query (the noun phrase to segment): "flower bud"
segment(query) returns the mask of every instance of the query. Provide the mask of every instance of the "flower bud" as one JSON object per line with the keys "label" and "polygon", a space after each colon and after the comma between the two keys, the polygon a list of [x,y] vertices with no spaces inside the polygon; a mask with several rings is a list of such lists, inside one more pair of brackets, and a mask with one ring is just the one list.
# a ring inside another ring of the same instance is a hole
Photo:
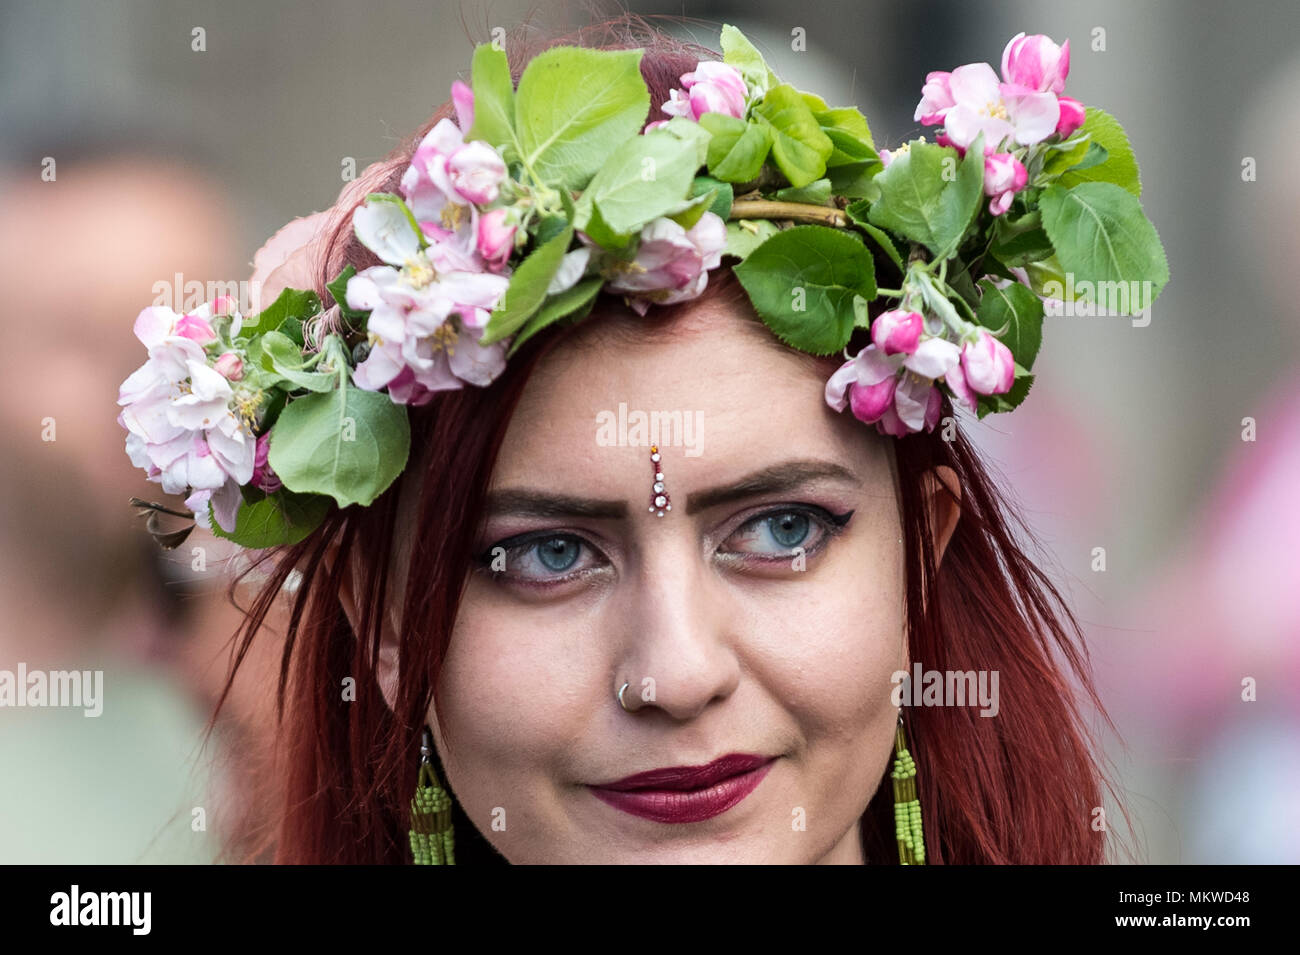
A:
{"label": "flower bud", "polygon": [[1083,124],[1086,118],[1085,106],[1077,100],[1067,96],[1060,96],[1058,100],[1060,108],[1060,115],[1056,129],[1057,133],[1063,138],[1067,138]]}
{"label": "flower bud", "polygon": [[497,208],[479,216],[478,222],[477,243],[478,250],[491,268],[499,268],[505,264],[514,248],[514,243],[517,227],[509,223],[508,216],[509,211],[505,208]]}
{"label": "flower bud", "polygon": [[481,205],[491,203],[497,199],[500,185],[507,173],[506,165],[497,151],[484,142],[473,141],[455,150],[447,161],[447,172],[452,187],[464,200]]}
{"label": "flower bud", "polygon": [[202,346],[215,341],[217,337],[209,322],[204,318],[188,314],[182,316],[176,321],[175,330],[176,335],[189,338]]}
{"label": "flower bud", "polygon": [[977,393],[986,395],[999,394],[1009,391],[1013,383],[1015,374],[1013,354],[1001,341],[984,329],[979,329],[977,341],[965,344],[961,353],[961,362],[966,384]]}
{"label": "flower bud", "polygon": [[873,343],[886,355],[899,354],[912,354],[917,348],[923,328],[923,318],[918,312],[891,310],[881,313],[871,325],[871,335]]}
{"label": "flower bud", "polygon": [[230,381],[236,381],[243,378],[243,362],[241,357],[234,352],[224,352],[214,363],[215,370]]}
{"label": "flower bud", "polygon": [[1069,40],[1059,46],[1047,36],[1041,35],[1026,36],[1023,32],[1010,40],[1003,52],[1002,71],[1004,81],[1009,84],[1017,84],[1035,91],[1062,93],[1069,70]]}

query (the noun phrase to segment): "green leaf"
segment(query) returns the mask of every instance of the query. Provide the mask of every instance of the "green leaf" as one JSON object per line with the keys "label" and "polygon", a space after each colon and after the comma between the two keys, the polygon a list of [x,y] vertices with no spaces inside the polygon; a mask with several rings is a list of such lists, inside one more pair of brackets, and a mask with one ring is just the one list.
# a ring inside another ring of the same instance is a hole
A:
{"label": "green leaf", "polygon": [[287,319],[292,318],[302,319],[314,316],[321,311],[321,301],[314,291],[284,288],[274,301],[253,319],[246,319],[235,336],[235,340],[246,340],[269,331],[278,330]]}
{"label": "green leaf", "polygon": [[881,190],[881,197],[870,207],[869,222],[929,248],[936,260],[947,259],[957,247],[976,214],[983,194],[982,133],[967,151],[965,158],[959,158],[955,148],[924,143],[912,143],[907,152],[897,156],[875,179]]}
{"label": "green leaf", "polygon": [[1102,110],[1094,107],[1086,107],[1085,120],[1079,131],[1089,134],[1092,140],[1106,150],[1107,157],[1104,162],[1085,168],[1078,168],[1064,172],[1057,184],[1066,189],[1085,182],[1101,181],[1118,185],[1136,196],[1141,196],[1141,185],[1138,165],[1131,145],[1123,128],[1114,117]]}
{"label": "green leaf", "polygon": [[780,230],[772,221],[764,219],[730,220],[726,222],[726,244],[722,253],[743,260],[756,248],[773,235],[777,234]]}
{"label": "green leaf", "polygon": [[823,132],[811,110],[798,91],[788,84],[782,84],[768,91],[761,102],[753,110],[755,118],[768,126],[772,136],[772,158],[793,187],[802,187],[823,176],[826,171],[826,162],[834,148],[830,138]]}
{"label": "green leaf", "polygon": [[605,280],[599,276],[594,276],[577,283],[568,289],[548,297],[539,311],[529,319],[513,340],[507,354],[508,359],[526,341],[538,332],[557,321],[581,313],[582,317],[589,311]]}
{"label": "green leaf", "polygon": [[479,44],[474,51],[471,68],[471,86],[474,96],[474,119],[470,130],[464,134],[464,141],[482,140],[500,151],[507,162],[521,153],[514,126],[515,110],[514,87],[505,51],[490,44]]}
{"label": "green leaf", "polygon": [[769,89],[779,84],[779,80],[766,64],[763,57],[739,29],[729,24],[724,24],[720,32],[720,44],[723,55],[723,62],[739,70],[752,94],[760,97]]}
{"label": "green leaf", "polygon": [[313,372],[304,370],[304,356],[299,345],[281,332],[273,331],[265,334],[260,340],[260,363],[263,369],[275,373],[282,380],[315,392],[324,392],[334,389],[338,382],[339,375],[337,370],[326,372]]}
{"label": "green leaf", "polygon": [[1030,374],[1020,374],[1024,369],[1017,369],[1016,379],[1008,392],[998,395],[979,395],[977,402],[977,414],[980,419],[991,413],[1000,413],[1010,411],[1023,402],[1033,384],[1034,376]]}
{"label": "green leaf", "polygon": [[821,205],[826,203],[831,195],[831,181],[827,178],[821,178],[801,188],[788,187],[776,191],[775,196],[777,200]]}
{"label": "green leaf", "polygon": [[1014,220],[1009,213],[995,217],[990,250],[991,255],[1006,266],[1022,266],[1051,257],[1055,253],[1050,240],[1041,225],[1041,212],[1037,209]]}
{"label": "green leaf", "polygon": [[516,130],[523,160],[544,183],[563,189],[583,189],[618,146],[639,133],[649,110],[649,94],[639,69],[642,50],[596,50],[565,46],[548,49],[531,60],[521,76],[515,99]]}
{"label": "green leaf", "polygon": [[339,275],[325,286],[344,317],[355,320],[365,318],[369,312],[352,309],[347,305],[346,294],[347,283],[356,273],[356,267],[349,263]]}
{"label": "green leaf", "polygon": [[866,117],[855,107],[841,107],[828,109],[813,109],[814,116],[823,130],[832,139],[835,149],[827,165],[840,165],[847,162],[855,162],[871,156],[878,157]]}
{"label": "green leaf", "polygon": [[671,117],[664,126],[657,127],[644,135],[672,136],[693,146],[696,150],[694,164],[697,170],[706,164],[709,143],[711,138],[709,131],[698,123],[683,117]]}
{"label": "green leaf", "polygon": [[989,279],[981,279],[977,284],[982,293],[975,315],[979,324],[996,333],[1002,342],[1011,352],[1016,362],[1027,368],[1031,368],[1041,345],[1042,325],[1044,310],[1042,300],[1026,286],[1016,281],[999,290]]}
{"label": "green leaf", "polygon": [[809,93],[802,93],[803,97],[823,131],[835,147],[827,161],[827,176],[831,183],[833,194],[850,198],[878,198],[879,188],[874,182],[874,176],[882,170],[883,165],[874,146],[867,121],[858,109],[851,107],[829,109],[819,97]]}
{"label": "green leaf", "polygon": [[506,292],[491,314],[479,344],[486,346],[507,337],[519,329],[544,301],[549,284],[557,271],[573,237],[574,229],[570,224],[563,232],[539,246],[519,264],[512,274]]}
{"label": "green leaf", "polygon": [[707,152],[707,166],[709,173],[718,179],[730,183],[747,182],[758,177],[772,145],[772,137],[767,126],[760,123],[749,122],[719,113],[703,113],[698,123],[711,134]]}
{"label": "green leaf", "polygon": [[394,403],[386,393],[363,390],[350,385],[327,392],[308,395],[289,402],[270,433],[268,462],[287,489],[298,492],[329,495],[343,508],[352,504],[369,505],[388,487],[405,466],[410,446],[409,420],[404,406]]}
{"label": "green leaf", "polygon": [[691,196],[702,195],[713,191],[714,197],[712,204],[708,209],[725,221],[728,217],[734,200],[734,190],[731,184],[705,175],[697,175],[693,181],[690,192]]}
{"label": "green leaf", "polygon": [[280,545],[292,545],[302,540],[319,526],[329,511],[331,500],[325,496],[296,494],[283,488],[254,502],[241,501],[236,516],[236,524],[233,530],[227,531],[218,524],[209,501],[209,516],[214,535],[232,541],[242,547],[250,549],[263,549]]}
{"label": "green leaf", "polygon": [[1090,134],[1078,129],[1072,137],[1064,142],[1049,145],[1044,148],[1041,173],[1050,177],[1058,176],[1082,160],[1093,144]]}
{"label": "green leaf", "polygon": [[[696,143],[658,129],[646,134],[635,136],[615,149],[607,162],[591,180],[579,203],[583,207],[589,197],[609,229],[618,234],[631,234],[680,203],[687,193],[700,166]],[[585,228],[580,212],[574,228]]]}
{"label": "green leaf", "polygon": [[847,344],[855,322],[854,296],[869,300],[876,298],[874,263],[862,241],[840,230],[820,225],[802,225],[778,232],[752,251],[733,271],[746,290],[758,315],[781,340],[800,350],[821,355],[837,352]]}
{"label": "green leaf", "polygon": [[1156,230],[1145,215],[1136,196],[1111,182],[1086,182],[1069,189],[1055,184],[1044,191],[1039,201],[1044,227],[1053,245],[1062,270],[1072,276],[1076,290],[1085,282],[1083,296],[1102,306],[1122,301],[1129,307],[1121,310],[1125,315],[1144,312],[1169,279],[1168,263]]}
{"label": "green leaf", "polygon": [[605,221],[599,208],[593,208],[585,224],[580,226],[590,239],[603,248],[610,250],[621,250],[626,248],[631,242],[635,233],[631,232],[620,233],[611,228]]}
{"label": "green leaf", "polygon": [[867,200],[859,200],[848,205],[845,211],[854,224],[872,238],[901,272],[905,271],[903,260],[894,242],[886,232],[871,223],[868,218],[871,203]]}
{"label": "green leaf", "polygon": [[691,229],[715,201],[716,195],[714,189],[704,194],[684,199],[673,208],[665,212],[665,216],[680,225],[685,229]]}

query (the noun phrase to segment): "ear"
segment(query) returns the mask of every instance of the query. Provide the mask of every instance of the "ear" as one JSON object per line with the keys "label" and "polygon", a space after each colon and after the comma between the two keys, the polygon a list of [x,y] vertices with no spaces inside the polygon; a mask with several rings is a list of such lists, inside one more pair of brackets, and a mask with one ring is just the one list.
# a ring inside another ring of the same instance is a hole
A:
{"label": "ear", "polygon": [[[380,648],[377,663],[376,678],[389,708],[393,708],[397,693],[398,667],[398,644],[397,601],[390,598],[388,602],[389,611],[383,614]],[[357,595],[364,582],[364,569],[361,556],[354,546],[340,576],[338,591],[339,602],[343,609],[355,637],[360,631],[362,622],[357,599]],[[337,534],[329,545],[322,559],[328,574],[340,559]]]}
{"label": "ear", "polygon": [[[930,525],[934,535],[934,546],[936,568],[940,566],[961,515],[961,489],[955,471],[947,466],[940,466],[925,473],[922,477],[922,487],[926,505],[929,509]],[[912,662],[909,641],[904,640],[904,671],[911,671]],[[922,602],[928,602],[928,597],[923,593]]]}
{"label": "ear", "polygon": [[923,475],[924,491],[930,514],[930,523],[935,535],[934,544],[936,567],[940,565],[961,515],[961,488],[954,470],[947,466],[939,466]]}

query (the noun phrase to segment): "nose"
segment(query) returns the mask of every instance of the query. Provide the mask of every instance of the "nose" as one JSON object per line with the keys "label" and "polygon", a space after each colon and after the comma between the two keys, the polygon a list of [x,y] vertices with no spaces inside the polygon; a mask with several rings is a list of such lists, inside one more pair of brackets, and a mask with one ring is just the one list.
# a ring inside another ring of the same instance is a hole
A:
{"label": "nose", "polygon": [[667,534],[662,522],[651,520],[650,532],[654,540],[647,544],[634,577],[623,629],[616,687],[631,682],[623,697],[628,711],[660,710],[676,721],[687,721],[701,714],[710,704],[728,698],[737,688],[741,670],[733,627],[734,615],[723,586],[705,564],[693,529],[684,521]]}

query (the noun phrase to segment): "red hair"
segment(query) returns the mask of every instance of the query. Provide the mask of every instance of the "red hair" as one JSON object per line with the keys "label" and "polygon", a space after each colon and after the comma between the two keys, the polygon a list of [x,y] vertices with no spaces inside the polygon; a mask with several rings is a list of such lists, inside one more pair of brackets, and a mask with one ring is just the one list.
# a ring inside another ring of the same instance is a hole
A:
{"label": "red hair", "polygon": [[[517,353],[492,387],[442,392],[429,404],[411,409],[412,456],[405,473],[369,507],[335,508],[307,540],[263,555],[271,570],[237,635],[230,682],[293,571],[300,572],[287,625],[277,696],[279,765],[266,796],[278,809],[262,828],[235,833],[229,848],[238,856],[288,863],[402,863],[409,859],[407,808],[416,776],[419,740],[457,614],[478,517],[510,416],[536,362],[571,332],[563,324],[538,335]],[[922,707],[906,710],[906,725],[918,773],[928,861],[932,863],[1100,863],[1104,857],[1103,834],[1092,826],[1106,786],[1070,678],[1086,704],[1106,716],[1093,685],[1082,633],[1059,593],[1020,546],[1013,528],[1019,520],[1003,499],[960,429],[951,441],[937,431],[894,440],[906,552],[906,616],[911,659],[932,670],[998,670],[1006,704],[996,719],[980,718],[974,707]],[[641,17],[628,14],[553,40],[524,42],[518,33],[505,43],[515,80],[531,56],[560,43],[608,49],[642,47],[641,71],[654,103],[646,121],[666,118],[656,108],[699,59],[718,59],[719,53],[662,34]],[[938,569],[923,488],[925,472],[942,465],[954,470],[961,488],[961,517]],[[407,480],[420,483],[406,594],[390,594],[388,584],[399,493]],[[887,774],[862,819],[863,849],[868,863],[896,862],[891,788]],[[391,711],[375,679],[383,611],[389,599],[401,600],[400,684]],[[352,235],[348,208],[338,210],[321,261],[317,292],[349,262],[359,269],[378,262]],[[416,145],[437,120],[454,115],[449,102],[371,173],[367,191],[394,191]],[[458,862],[503,861],[454,802]],[[355,634],[337,596],[354,551],[364,572],[353,584],[360,618]],[[710,273],[704,298],[745,298],[726,264]],[[595,313],[632,315],[617,299],[601,294]],[[699,301],[653,309],[655,322],[667,322]],[[343,702],[338,688],[346,677],[356,678],[356,701]],[[423,455],[425,449],[455,447],[455,456]],[[333,543],[338,555],[327,568],[321,558]]]}

